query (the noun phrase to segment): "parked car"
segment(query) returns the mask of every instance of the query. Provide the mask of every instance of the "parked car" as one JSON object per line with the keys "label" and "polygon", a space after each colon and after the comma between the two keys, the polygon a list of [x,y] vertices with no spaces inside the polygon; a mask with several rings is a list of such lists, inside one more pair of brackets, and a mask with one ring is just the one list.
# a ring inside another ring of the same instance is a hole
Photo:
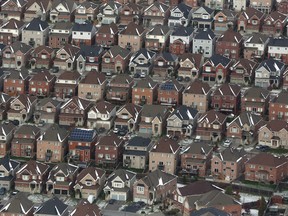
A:
{"label": "parked car", "polygon": [[226,139],[223,144],[224,147],[230,147],[230,146],[232,143],[232,141],[228,139]]}
{"label": "parked car", "polygon": [[264,152],[269,150],[271,148],[269,146],[257,145],[256,148],[258,150]]}
{"label": "parked car", "polygon": [[134,78],[140,78],[140,74],[139,73],[135,73],[137,74],[134,74]]}
{"label": "parked car", "polygon": [[113,132],[116,134],[120,133],[119,132],[119,128],[114,128]]}
{"label": "parked car", "polygon": [[19,191],[17,190],[13,190],[15,191],[12,191],[11,195],[17,195]]}
{"label": "parked car", "polygon": [[0,187],[0,195],[4,195],[6,192],[6,188],[2,187],[1,189]]}
{"label": "parked car", "polygon": [[117,201],[115,199],[111,199],[107,202],[112,205],[113,204]]}
{"label": "parked car", "polygon": [[52,67],[50,70],[51,73],[58,73],[59,71],[59,67]]}

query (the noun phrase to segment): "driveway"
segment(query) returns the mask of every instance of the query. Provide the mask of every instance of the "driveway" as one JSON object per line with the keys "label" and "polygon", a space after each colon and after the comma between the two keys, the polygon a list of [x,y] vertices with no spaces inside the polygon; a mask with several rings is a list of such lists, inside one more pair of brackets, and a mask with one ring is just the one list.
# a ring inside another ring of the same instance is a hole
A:
{"label": "driveway", "polygon": [[107,210],[118,211],[124,204],[125,206],[125,202],[123,201],[116,201],[112,204],[110,204],[108,203],[104,209]]}

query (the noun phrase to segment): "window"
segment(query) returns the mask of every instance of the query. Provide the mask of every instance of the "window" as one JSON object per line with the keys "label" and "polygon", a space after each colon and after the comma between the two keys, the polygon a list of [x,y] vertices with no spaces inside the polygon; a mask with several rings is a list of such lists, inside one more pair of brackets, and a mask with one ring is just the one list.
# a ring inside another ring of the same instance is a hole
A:
{"label": "window", "polygon": [[91,186],[92,184],[92,180],[87,179],[85,183],[86,183],[86,186]]}
{"label": "window", "polygon": [[142,194],[144,194],[144,186],[139,186],[138,184],[137,189],[137,193]]}

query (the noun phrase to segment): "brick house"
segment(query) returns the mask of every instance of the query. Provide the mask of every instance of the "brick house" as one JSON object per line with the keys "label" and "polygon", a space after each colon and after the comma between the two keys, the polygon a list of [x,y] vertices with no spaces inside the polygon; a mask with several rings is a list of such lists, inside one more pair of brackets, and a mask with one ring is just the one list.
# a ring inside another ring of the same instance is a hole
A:
{"label": "brick house", "polygon": [[72,39],[72,23],[68,22],[57,22],[51,29],[49,35],[49,46],[54,49],[58,49],[63,47],[66,43],[70,44]]}
{"label": "brick house", "polygon": [[128,68],[131,55],[131,52],[128,50],[117,45],[113,46],[107,51],[102,55],[101,70],[102,73],[106,73],[108,75],[115,73],[121,73],[126,72]]}
{"label": "brick house", "polygon": [[61,102],[51,98],[42,98],[44,99],[40,99],[36,105],[34,115],[34,122],[39,125],[40,121],[45,121],[43,122],[52,124],[57,122],[60,110]]}
{"label": "brick house", "polygon": [[85,45],[89,46],[94,45],[95,41],[96,33],[96,28],[94,24],[89,22],[85,22],[85,23],[78,24],[80,23],[75,23],[72,28],[72,39],[71,43],[79,47],[81,45]]}
{"label": "brick house", "polygon": [[157,99],[159,104],[164,105],[173,106],[177,106],[181,104],[182,102],[182,94],[184,90],[184,86],[178,82],[178,81],[173,78],[173,79],[168,80],[163,83],[160,84],[158,90],[158,95]]}
{"label": "brick house", "polygon": [[41,129],[33,125],[29,125],[23,124],[25,125],[22,125],[15,131],[14,136],[11,142],[11,155],[17,157],[34,158],[36,151],[36,140],[40,137],[41,133]]}
{"label": "brick house", "polygon": [[57,1],[53,1],[53,2],[50,14],[50,21],[53,23],[65,21],[63,22],[73,22],[75,17],[75,13],[77,6],[77,4],[72,0],[55,0]]}
{"label": "brick house", "polygon": [[15,68],[19,69],[28,65],[30,58],[32,50],[32,47],[29,45],[27,45],[19,41],[18,41],[6,46],[2,51],[2,66],[6,68]]}
{"label": "brick house", "polygon": [[24,17],[24,13],[27,3],[27,1],[26,1],[8,0],[4,2],[1,2],[1,6],[0,19],[6,21],[14,18],[15,19],[21,21]]}
{"label": "brick house", "polygon": [[136,181],[133,186],[133,202],[137,202],[140,201],[145,202],[145,203],[150,205],[158,201],[164,201],[175,189],[176,191],[177,185],[177,176],[174,175],[166,172],[164,172],[158,169],[155,170],[151,172],[150,172],[144,177]]}
{"label": "brick house", "polygon": [[66,45],[62,47],[56,52],[56,56],[54,60],[54,66],[59,68],[60,69],[70,71],[74,69],[76,65],[76,57],[79,53],[80,52],[80,48],[76,46],[70,44],[66,44]]}
{"label": "brick house", "polygon": [[124,140],[119,138],[116,134],[112,133],[109,134],[101,137],[95,145],[95,159],[96,165],[101,165],[104,167],[110,168],[117,167],[122,160],[123,152]]}
{"label": "brick house", "polygon": [[177,165],[180,160],[180,155],[179,157],[180,151],[180,146],[177,141],[170,139],[166,137],[161,137],[154,145],[149,153],[149,171],[161,170],[170,174],[175,174]]}
{"label": "brick house", "polygon": [[211,86],[212,85],[216,83],[220,84],[221,83],[225,83],[228,78],[230,72],[230,68],[232,64],[232,60],[231,59],[221,55],[217,54],[215,54],[204,63],[202,68],[202,79],[204,82],[208,82]]}
{"label": "brick house", "polygon": [[258,66],[257,63],[251,60],[243,58],[241,58],[234,64],[233,64],[231,69],[230,76],[230,83],[232,83],[247,86],[252,84],[254,80],[256,67]]}
{"label": "brick house", "polygon": [[169,14],[170,14],[169,5],[165,4],[161,2],[157,1],[148,6],[144,11],[143,18],[143,26],[148,27],[154,26],[157,24],[163,25],[167,25]]}
{"label": "brick house", "polygon": [[1,172],[0,183],[1,187],[6,189],[7,191],[13,188],[11,187],[14,186],[14,181],[16,173],[19,169],[20,165],[20,162],[10,159],[11,158],[7,155],[3,155],[5,156],[0,159],[0,174]]}
{"label": "brick house", "polygon": [[245,164],[247,161],[247,157],[246,152],[242,149],[240,150],[231,148],[227,148],[221,152],[217,153],[212,156],[211,163],[211,175],[215,177],[222,180],[229,181],[229,182],[234,180],[244,173],[245,169]]}
{"label": "brick house", "polygon": [[254,32],[260,32],[262,29],[263,24],[265,16],[265,14],[258,10],[254,8],[249,7],[245,9],[247,10],[241,12],[238,19],[237,24],[237,28],[238,32],[246,33],[250,34]]}
{"label": "brick house", "polygon": [[210,146],[208,142],[196,142],[192,144],[190,144],[184,151],[182,155],[181,153],[181,163],[182,173],[186,173],[199,176],[200,177],[205,177],[208,170],[211,166],[211,165],[210,161],[212,157],[213,147],[211,144]]}
{"label": "brick house", "polygon": [[34,75],[29,81],[29,95],[40,96],[48,96],[53,93],[52,92],[54,89],[54,85],[56,80],[56,76],[55,75],[51,75],[48,71],[43,71]]}
{"label": "brick house", "polygon": [[190,52],[191,50],[191,46],[193,41],[194,33],[194,28],[190,26],[185,27],[183,26],[179,26],[178,28],[174,29],[174,30],[170,36],[169,48],[169,52],[177,55],[181,55],[187,52]]}
{"label": "brick house", "polygon": [[97,139],[96,131],[94,129],[90,129],[74,128],[71,132],[68,139],[69,151],[69,157],[75,161],[87,162],[94,158],[95,146]]}
{"label": "brick house", "polygon": [[119,32],[118,43],[118,45],[133,52],[135,52],[142,48],[144,44],[144,42],[146,31],[144,27],[140,25],[138,25],[133,22],[130,22],[123,30]]}
{"label": "brick house", "polygon": [[[16,126],[12,123],[11,122],[7,123],[4,122],[0,124],[0,148],[1,146],[0,154],[0,158],[5,157],[5,156],[10,150],[11,146],[11,142],[15,131],[16,130]],[[0,185],[1,183],[1,176],[0,178]]]}
{"label": "brick house", "polygon": [[218,110],[225,113],[230,113],[237,114],[239,110],[240,112],[241,94],[241,88],[240,86],[236,84],[224,83],[216,89],[212,95],[212,101],[211,106],[216,110]]}
{"label": "brick house", "polygon": [[42,45],[44,46],[39,46],[32,51],[31,53],[31,57],[30,61],[31,69],[36,69],[34,68],[42,69],[44,68],[49,69],[52,67],[54,58],[55,56],[55,51],[50,47],[46,46]]}
{"label": "brick house", "polygon": [[169,37],[172,32],[168,26],[158,24],[154,26],[146,33],[145,38],[145,48],[156,52],[160,52],[165,51],[167,45],[169,41]]}
{"label": "brick house", "polygon": [[201,137],[202,140],[206,140],[219,141],[223,138],[226,131],[226,126],[227,116],[221,113],[214,110],[209,110],[201,115],[198,119],[197,124],[196,135]]}
{"label": "brick house", "polygon": [[284,156],[276,157],[274,155],[267,153],[260,153],[249,159],[245,165],[245,180],[252,181],[268,183],[274,183],[272,184],[278,183],[284,179],[288,176],[287,170],[288,164],[288,160]]}
{"label": "brick house", "polygon": [[29,161],[22,165],[16,174],[15,185],[15,189],[22,192],[37,193],[41,193],[44,189],[44,185],[47,179],[48,174],[49,170],[49,165],[33,160],[29,160]]}
{"label": "brick house", "polygon": [[101,46],[104,47],[108,48],[118,44],[118,32],[119,34],[118,26],[114,23],[112,23],[108,25],[103,25],[97,30],[95,40],[96,38],[96,44]]}
{"label": "brick house", "polygon": [[269,101],[269,120],[273,120],[280,119],[288,121],[288,100],[287,102],[288,93],[287,91],[283,91],[279,93],[278,96],[273,99],[274,100]]}
{"label": "brick house", "polygon": [[9,71],[9,74],[7,74],[4,80],[4,84],[3,89],[4,93],[8,94],[10,96],[17,96],[21,94],[26,94],[28,87],[30,77],[27,69],[23,68],[21,70],[17,70],[13,69]]}
{"label": "brick house", "polygon": [[183,77],[184,79],[187,77],[192,80],[198,79],[200,76],[200,72],[202,67],[204,63],[204,58],[202,54],[185,53],[179,56],[179,63],[180,67],[178,69],[178,77]]}
{"label": "brick house", "polygon": [[281,13],[284,14],[286,14],[287,16],[288,12],[288,1],[286,0],[282,0],[279,2],[277,2],[276,6],[276,10]]}
{"label": "brick house", "polygon": [[61,106],[61,108],[59,116],[59,125],[74,126],[82,126],[82,127],[86,125],[87,117],[87,113],[91,106],[91,101],[85,100],[80,98],[76,96],[74,96]]}
{"label": "brick house", "polygon": [[119,24],[123,25],[127,25],[131,22],[135,22],[136,24],[140,24],[142,21],[142,16],[144,12],[144,7],[136,3],[130,2],[126,2],[128,3],[123,4],[119,14],[120,16]]}
{"label": "brick house", "polygon": [[45,21],[47,19],[52,6],[52,1],[50,0],[43,2],[40,0],[28,0],[27,3],[24,14],[24,20],[25,22],[29,22],[33,20],[34,18],[38,18],[38,17],[43,21]]}
{"label": "brick house", "polygon": [[73,187],[75,183],[76,177],[78,173],[79,169],[79,167],[68,163],[57,163],[52,169],[49,173],[49,175],[46,182],[46,188],[47,194],[56,194],[70,196],[73,192]]}
{"label": "brick house", "polygon": [[248,111],[262,115],[266,115],[268,109],[270,98],[270,92],[266,89],[258,87],[251,87],[245,91],[241,98],[241,105],[242,111]]}
{"label": "brick house", "polygon": [[288,53],[287,49],[288,47],[287,42],[288,44],[288,39],[284,38],[271,38],[268,44],[268,58],[272,58],[276,60],[280,61],[283,63],[288,64]]}
{"label": "brick house", "polygon": [[239,59],[242,55],[243,38],[241,34],[230,29],[229,29],[221,35],[218,39],[216,43],[216,54],[219,54],[229,58],[235,59]]}
{"label": "brick house", "polygon": [[172,54],[168,52],[164,52],[157,54],[154,61],[153,71],[153,75],[154,75],[166,78],[167,77],[173,77],[176,73],[179,66],[178,62],[179,64],[178,56],[174,54]]}
{"label": "brick house", "polygon": [[272,148],[288,148],[288,141],[287,137],[288,131],[288,124],[285,120],[281,120],[277,119],[275,120],[271,120],[265,125],[258,129],[258,144],[268,146]]}
{"label": "brick house", "polygon": [[240,143],[243,144],[250,144],[255,142],[258,138],[258,129],[264,125],[266,123],[261,116],[256,114],[252,112],[243,111],[240,115],[236,117],[233,121],[227,124],[227,137],[234,142]]}
{"label": "brick house", "polygon": [[214,16],[214,26],[215,32],[221,32],[219,33],[225,32],[229,29],[234,29],[236,26],[238,16],[236,12],[232,10],[228,9],[224,9],[220,11]]}
{"label": "brick house", "polygon": [[263,33],[266,34],[273,36],[281,36],[284,32],[285,27],[287,24],[287,16],[277,11],[273,11],[265,17],[264,22],[262,29]]}
{"label": "brick house", "polygon": [[257,60],[261,62],[263,60],[267,53],[268,48],[268,44],[270,40],[269,36],[265,34],[259,33],[252,33],[252,35],[245,40],[244,45],[244,58],[246,59],[253,60],[257,61]]}
{"label": "brick house", "polygon": [[158,83],[154,82],[152,78],[149,76],[145,77],[147,78],[142,79],[135,83],[132,89],[132,103],[138,105],[150,104],[149,105],[156,103],[157,99]]}
{"label": "brick house", "polygon": [[22,21],[12,18],[13,19],[7,20],[8,21],[2,23],[0,27],[0,43],[7,45],[9,45],[17,41],[21,41],[21,37],[22,31],[26,24]]}
{"label": "brick house", "polygon": [[99,11],[99,5],[93,2],[87,1],[82,1],[78,6],[75,11],[75,23],[82,23],[87,21],[91,21],[89,22],[96,20],[97,16],[96,15]]}
{"label": "brick house", "polygon": [[188,85],[183,92],[182,104],[196,109],[201,113],[205,113],[208,109],[210,105],[211,99],[211,95],[212,91],[211,88],[208,83],[203,82],[198,80],[195,80]]}
{"label": "brick house", "polygon": [[[67,151],[68,153],[68,139],[69,133],[66,129],[62,128],[57,124],[52,124],[46,131],[45,133],[38,138],[37,143],[37,160],[41,161],[50,162],[60,162],[64,161],[64,156],[65,158]],[[49,144],[51,143],[55,144],[53,145]]]}

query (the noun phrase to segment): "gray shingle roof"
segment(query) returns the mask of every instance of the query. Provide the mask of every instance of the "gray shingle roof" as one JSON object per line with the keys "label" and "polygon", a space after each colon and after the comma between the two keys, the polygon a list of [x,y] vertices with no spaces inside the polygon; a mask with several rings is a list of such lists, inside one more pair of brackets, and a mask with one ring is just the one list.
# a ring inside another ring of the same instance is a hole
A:
{"label": "gray shingle roof", "polygon": [[183,2],[181,2],[181,3],[175,6],[171,11],[172,12],[178,9],[179,10],[182,12],[184,17],[187,18],[188,18],[189,14],[192,9],[193,8],[187,5]]}
{"label": "gray shingle roof", "polygon": [[16,214],[27,215],[27,212],[31,211],[31,210],[33,207],[33,202],[28,199],[27,200],[27,195],[21,192],[19,193],[13,197],[6,203],[5,204],[0,211],[0,212],[7,213]]}
{"label": "gray shingle roof", "polygon": [[58,124],[54,124],[50,126],[44,134],[44,135],[39,138],[42,140],[53,141],[62,142],[67,136],[68,138],[69,132],[67,131],[63,128],[59,127],[59,125]]}
{"label": "gray shingle roof", "polygon": [[49,28],[49,26],[48,22],[44,21],[42,21],[42,20],[38,18],[34,18],[30,23],[28,23],[24,29],[24,30],[28,31],[26,30],[31,31],[39,31],[41,32],[48,28]]}
{"label": "gray shingle roof", "polygon": [[56,197],[54,197],[43,203],[38,207],[34,213],[35,214],[49,215],[53,215],[58,216],[63,214],[64,212],[68,207],[69,206],[65,204],[55,196]]}
{"label": "gray shingle roof", "polygon": [[195,36],[194,39],[209,40],[213,40],[216,36],[212,30],[210,29],[204,29],[200,30]]}
{"label": "gray shingle roof", "polygon": [[8,172],[14,170],[20,165],[20,162],[10,159],[8,155],[5,155],[0,161],[0,166],[2,165]]}
{"label": "gray shingle roof", "polygon": [[215,66],[219,65],[217,64],[221,64],[225,67],[228,66],[228,65],[231,61],[232,60],[228,58],[218,54],[214,54],[214,55],[210,57],[209,61]]}
{"label": "gray shingle roof", "polygon": [[278,71],[282,69],[283,69],[284,65],[285,64],[277,60],[270,58],[269,59],[262,61],[256,70],[257,70],[262,67],[264,67],[267,71],[274,72]]}
{"label": "gray shingle roof", "polygon": [[184,105],[182,105],[180,106],[172,112],[172,113],[169,118],[174,115],[176,115],[179,119],[184,120],[193,120],[196,116],[198,114],[198,110]]}
{"label": "gray shingle roof", "polygon": [[151,139],[150,138],[146,138],[139,136],[135,136],[137,137],[134,137],[127,142],[129,143],[125,146],[134,146],[132,147],[136,146],[143,147],[148,147],[151,142]]}
{"label": "gray shingle roof", "polygon": [[183,36],[181,37],[189,36],[194,32],[194,28],[189,26],[190,27],[179,26],[179,27],[175,29],[172,33],[173,36]]}
{"label": "gray shingle roof", "polygon": [[157,169],[153,171],[148,173],[147,176],[146,176],[143,178],[142,179],[148,187],[152,190],[157,188],[157,186],[162,185],[160,184],[164,185],[173,180],[177,178],[177,176],[161,171],[158,169]]}
{"label": "gray shingle roof", "polygon": [[133,172],[128,170],[120,169],[116,169],[118,170],[114,170],[108,178],[107,181],[109,182],[113,181],[116,177],[120,177],[124,182],[128,180],[130,180],[136,176],[136,173]]}

